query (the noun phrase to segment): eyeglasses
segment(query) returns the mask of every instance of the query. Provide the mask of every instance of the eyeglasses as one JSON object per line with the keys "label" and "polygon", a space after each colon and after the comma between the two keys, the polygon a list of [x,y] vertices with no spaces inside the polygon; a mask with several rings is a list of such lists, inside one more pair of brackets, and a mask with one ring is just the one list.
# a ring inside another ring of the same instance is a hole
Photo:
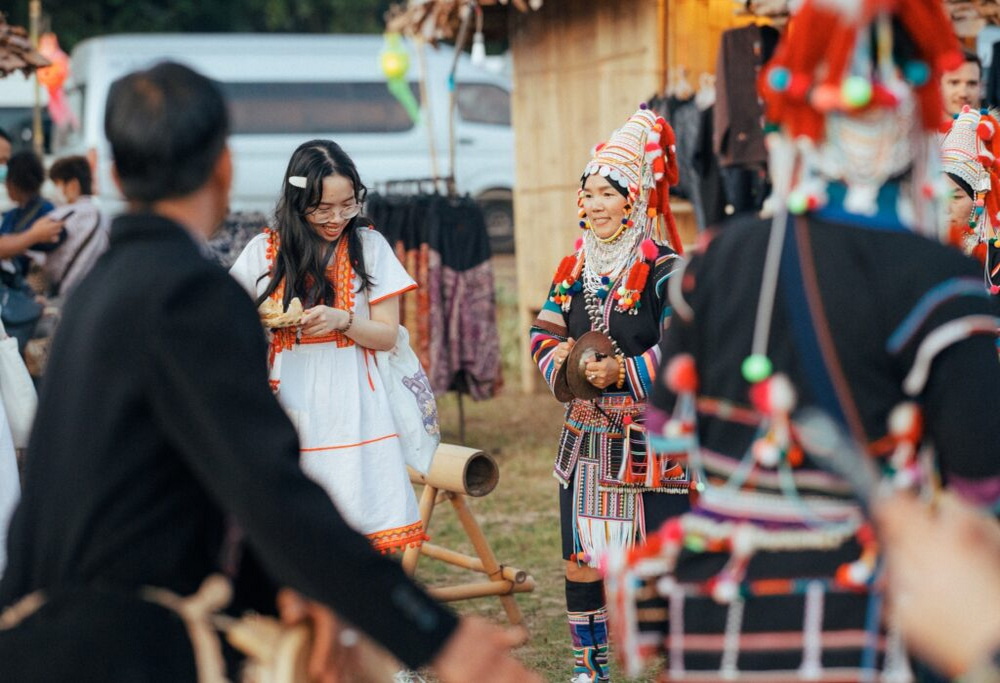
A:
{"label": "eyeglasses", "polygon": [[324,222],[334,218],[341,220],[348,220],[357,216],[361,211],[362,207],[360,203],[356,202],[352,204],[338,209],[334,208],[318,208],[308,212],[305,215],[318,222]]}

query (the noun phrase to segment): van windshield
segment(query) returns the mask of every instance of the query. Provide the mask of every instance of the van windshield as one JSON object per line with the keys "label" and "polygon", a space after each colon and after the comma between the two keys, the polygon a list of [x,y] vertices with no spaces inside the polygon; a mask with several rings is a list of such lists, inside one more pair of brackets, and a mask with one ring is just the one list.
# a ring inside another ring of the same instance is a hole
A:
{"label": "van windshield", "polygon": [[[410,129],[415,125],[402,106],[388,90],[385,82],[238,82],[219,83],[229,102],[233,134],[302,134],[402,132]],[[411,84],[411,89],[419,103],[419,93],[416,84]]]}

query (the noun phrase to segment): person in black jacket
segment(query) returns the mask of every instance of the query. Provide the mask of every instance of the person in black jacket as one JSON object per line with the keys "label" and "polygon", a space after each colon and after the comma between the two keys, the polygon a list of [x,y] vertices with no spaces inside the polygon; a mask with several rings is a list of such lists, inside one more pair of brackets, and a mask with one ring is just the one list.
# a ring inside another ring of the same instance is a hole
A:
{"label": "person in black jacket", "polygon": [[[324,492],[299,470],[297,434],[268,387],[265,341],[253,302],[225,270],[206,259],[203,241],[225,217],[232,174],[225,101],[211,81],[181,65],[166,63],[121,78],[110,88],[105,125],[114,158],[116,179],[129,204],[129,212],[113,221],[109,249],[72,294],[52,349],[26,465],[23,496],[10,529],[8,568],[0,585],[0,679],[7,681],[188,681],[196,678],[192,643],[178,614],[142,597],[151,586],[183,596],[193,594],[208,575],[224,572],[235,581],[234,611],[249,607],[273,613],[278,586],[286,620],[308,613],[317,617],[316,634],[327,633],[328,607],[378,641],[411,668],[431,664],[442,681],[537,680],[506,653],[516,635],[477,619],[461,619],[436,603],[404,575],[399,565],[374,553],[366,539],[349,528]],[[313,659],[315,678],[327,681],[322,654],[333,646],[318,636]]]}

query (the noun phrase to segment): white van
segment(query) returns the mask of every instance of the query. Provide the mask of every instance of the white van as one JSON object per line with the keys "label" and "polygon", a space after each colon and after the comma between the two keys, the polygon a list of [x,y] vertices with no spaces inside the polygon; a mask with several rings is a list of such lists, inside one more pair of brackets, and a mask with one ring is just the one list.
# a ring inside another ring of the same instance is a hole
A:
{"label": "white van", "polygon": [[[298,144],[312,138],[333,138],[355,160],[364,183],[374,190],[387,181],[428,177],[432,174],[428,126],[414,123],[389,91],[381,69],[382,35],[208,34],[139,34],[104,36],[81,41],[71,53],[71,74],[66,86],[69,99],[81,122],[81,128],[62,139],[53,154],[87,154],[95,163],[98,195],[103,201],[120,202],[110,177],[110,156],[103,130],[105,101],[110,84],[124,74],[166,59],[186,64],[221,84],[230,104],[235,171],[232,210],[269,212],[273,208],[288,159]],[[454,135],[456,146],[455,174],[457,190],[481,200],[488,211],[487,223],[494,238],[513,237],[511,203],[514,178],[513,133],[510,123],[510,78],[474,68],[464,53],[460,54],[455,78],[456,108]],[[455,52],[449,47],[425,49],[427,68],[427,101],[421,107],[432,122],[439,176],[449,174],[449,75]],[[419,63],[413,46],[403,41],[410,54],[409,80],[418,102]]]}

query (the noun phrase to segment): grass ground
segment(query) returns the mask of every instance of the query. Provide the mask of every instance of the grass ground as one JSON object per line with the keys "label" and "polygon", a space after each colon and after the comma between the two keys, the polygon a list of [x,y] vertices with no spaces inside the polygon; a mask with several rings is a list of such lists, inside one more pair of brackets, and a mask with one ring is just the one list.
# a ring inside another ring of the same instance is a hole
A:
{"label": "grass ground", "polygon": [[[497,460],[500,470],[499,484],[489,496],[467,501],[499,561],[529,572],[536,581],[535,591],[516,596],[531,639],[515,653],[526,665],[542,674],[546,681],[569,681],[572,664],[564,607],[563,563],[560,554],[557,484],[550,474],[564,409],[550,394],[525,395],[518,384],[520,355],[526,352],[526,330],[518,329],[513,256],[494,257],[497,292],[497,310],[505,383],[503,390],[491,400],[479,402],[464,399],[466,445],[484,450]],[[429,530],[433,542],[457,551],[475,554],[449,505],[437,505]],[[481,576],[427,558],[421,558],[416,578],[432,586],[483,580]],[[437,398],[444,442],[459,442],[459,410],[456,395],[450,394]],[[499,623],[506,623],[506,616],[497,598],[482,598],[452,603],[461,612],[483,615]]]}

